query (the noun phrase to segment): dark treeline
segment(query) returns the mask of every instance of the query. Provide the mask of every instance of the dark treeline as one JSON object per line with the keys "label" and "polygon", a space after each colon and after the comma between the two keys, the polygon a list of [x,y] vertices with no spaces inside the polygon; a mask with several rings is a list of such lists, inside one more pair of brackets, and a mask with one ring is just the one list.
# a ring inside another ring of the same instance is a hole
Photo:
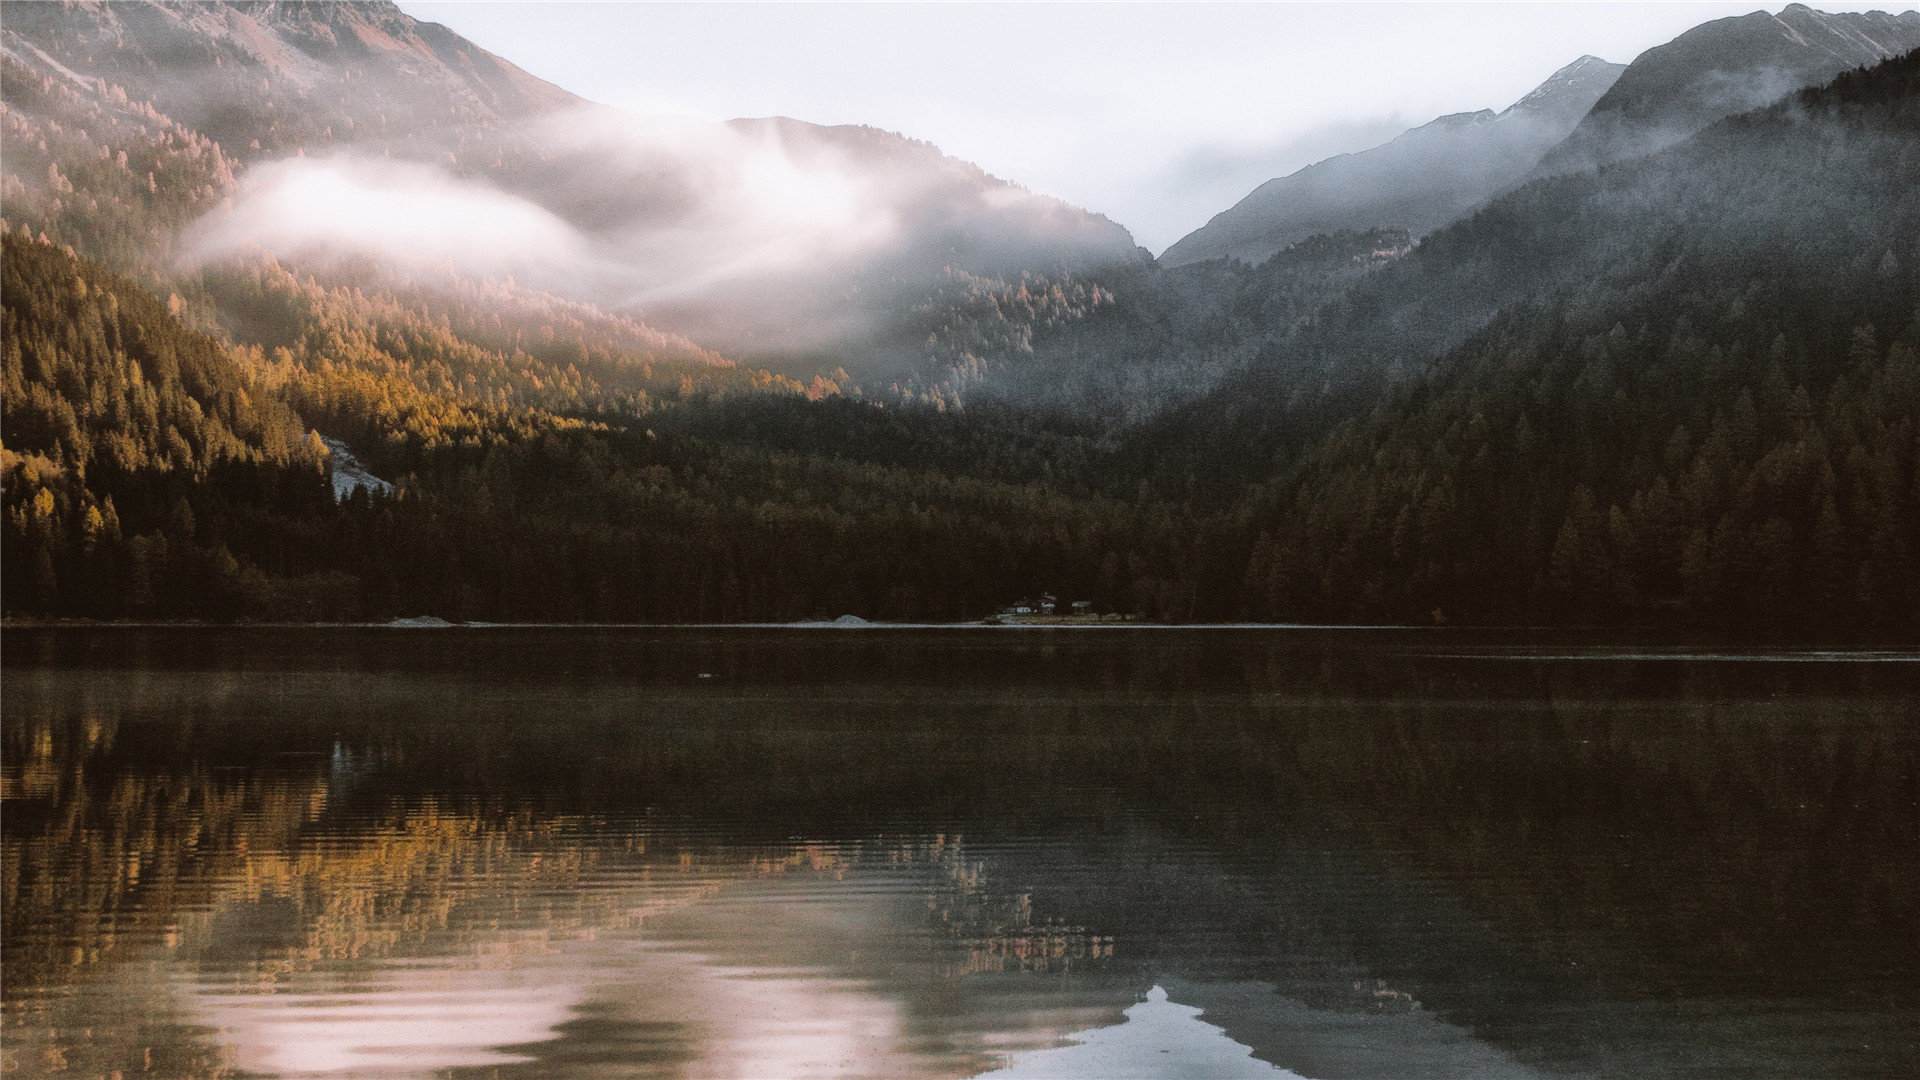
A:
{"label": "dark treeline", "polygon": [[[49,245],[5,238],[5,586],[8,611],[110,618],[171,616],[350,619],[426,611],[457,618],[633,621],[789,619],[856,611],[880,617],[950,619],[982,615],[1017,595],[1052,588],[1097,597],[1112,611],[1157,605],[1177,561],[1187,532],[1175,514],[1093,497],[1069,497],[1043,484],[938,470],[985,443],[975,425],[926,409],[904,411],[790,394],[744,402],[703,398],[662,414],[687,434],[459,402],[367,368],[264,360],[184,327],[162,303],[121,278]],[[398,497],[332,500],[318,436],[306,435],[293,406],[317,424],[363,434],[368,461],[402,481]],[[819,418],[837,427],[897,433],[896,464],[789,445]],[[1012,476],[1047,470],[1045,444],[994,470]],[[706,416],[747,433],[728,441],[707,436]],[[755,441],[756,411],[780,437]]]}
{"label": "dark treeline", "polygon": [[[1913,599],[1913,409],[1920,383],[1912,345],[1854,332],[1836,357],[1773,343],[1755,387],[1684,320],[1661,348],[1706,358],[1643,366],[1625,330],[1583,332],[1562,312],[1507,319],[1475,347],[1504,361],[1417,383],[1239,508],[1198,517],[1169,502],[1098,495],[1099,453],[1085,437],[978,415],[779,394],[692,401],[654,411],[657,430],[446,403],[369,380],[380,397],[321,396],[325,372],[274,391],[248,366],[247,353],[181,327],[157,299],[51,246],[6,240],[6,586],[9,611],[114,617],[368,618],[427,611],[455,618],[618,621],[795,619],[853,611],[884,618],[965,619],[1044,589],[1168,620],[1488,617],[1552,609],[1590,619],[1672,613],[1830,620],[1840,611],[1897,624]],[[393,437],[369,444],[368,459],[403,483],[399,498],[331,500],[323,456],[287,400],[339,431],[376,410]]]}
{"label": "dark treeline", "polygon": [[1915,419],[1920,370],[1911,334],[1886,344],[1866,325],[1842,339],[1806,341],[1783,334],[1751,354],[1680,313],[1636,328],[1583,326],[1560,308],[1508,319],[1444,374],[1399,392],[1365,421],[1339,434],[1251,502],[1253,519],[1265,522],[1247,573],[1258,612],[1410,618],[1425,610],[1486,619],[1507,612],[1559,612],[1579,619],[1646,618],[1666,610],[1712,613],[1722,618],[1826,623],[1863,617],[1909,627],[1917,601],[1913,540],[1920,535]]}

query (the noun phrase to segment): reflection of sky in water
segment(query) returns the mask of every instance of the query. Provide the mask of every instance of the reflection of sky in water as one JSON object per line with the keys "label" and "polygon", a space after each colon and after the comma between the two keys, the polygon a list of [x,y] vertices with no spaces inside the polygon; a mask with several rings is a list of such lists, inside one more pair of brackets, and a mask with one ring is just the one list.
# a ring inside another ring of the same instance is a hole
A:
{"label": "reflection of sky in water", "polygon": [[1127,1008],[1125,1024],[1071,1034],[1072,1046],[1024,1054],[1004,1068],[981,1075],[999,1080],[1120,1080],[1126,1078],[1241,1080],[1300,1080],[1298,1075],[1253,1058],[1251,1048],[1230,1039],[1222,1029],[1198,1019],[1203,1010],[1171,1002],[1165,990],[1156,985],[1147,993],[1145,1001]]}
{"label": "reflection of sky in water", "polygon": [[[699,868],[693,889],[651,866],[589,883],[607,926],[572,917],[564,934],[530,933],[515,923],[544,908],[537,895],[554,885],[526,877],[494,879],[459,902],[471,909],[401,954],[284,967],[261,956],[301,954],[306,946],[249,952],[216,942],[181,941],[172,985],[193,1022],[206,1027],[239,1069],[260,1075],[390,1077],[437,1075],[448,1069],[525,1066],[525,1075],[650,1075],[715,1078],[960,1076],[976,1071],[1002,1054],[1050,1044],[1072,1028],[1111,1020],[1113,990],[1095,986],[1086,994],[1009,995],[1005,1012],[986,994],[946,986],[957,967],[950,938],[928,933],[922,916],[930,876],[912,863],[874,871],[814,851],[726,872]],[[244,901],[206,914],[199,921],[209,935],[246,923],[278,921],[244,909],[277,906]],[[768,868],[793,863],[794,872],[769,883]],[[955,1011],[942,1016],[927,998],[932,990]],[[360,928],[368,941],[381,937],[378,925]]]}
{"label": "reflection of sky in water", "polygon": [[190,1013],[211,1028],[238,1068],[249,1073],[280,1076],[327,1074],[368,1077],[423,1075],[439,1069],[527,1060],[492,1048],[547,1039],[581,999],[578,988],[547,980],[567,973],[516,972],[506,977],[496,971],[447,969],[439,971],[400,971],[386,975],[381,984],[338,993],[295,985],[264,992],[188,983],[179,988],[191,998]]}

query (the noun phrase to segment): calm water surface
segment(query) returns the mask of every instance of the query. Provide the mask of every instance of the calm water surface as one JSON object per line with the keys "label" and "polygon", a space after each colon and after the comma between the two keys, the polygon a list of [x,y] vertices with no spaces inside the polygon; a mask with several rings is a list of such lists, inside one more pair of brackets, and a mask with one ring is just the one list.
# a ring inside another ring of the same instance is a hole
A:
{"label": "calm water surface", "polygon": [[1562,1077],[1920,1077],[1920,665],[1915,654],[1734,651],[1462,631],[351,630],[13,629],[4,647],[4,1057],[10,1076],[933,1077],[1299,1076],[1321,1080]]}

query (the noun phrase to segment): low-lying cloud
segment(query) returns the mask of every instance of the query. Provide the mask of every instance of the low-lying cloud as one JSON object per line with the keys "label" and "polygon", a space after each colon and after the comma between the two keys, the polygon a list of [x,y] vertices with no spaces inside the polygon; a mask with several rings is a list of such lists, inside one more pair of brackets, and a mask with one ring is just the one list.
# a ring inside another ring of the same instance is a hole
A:
{"label": "low-lying cloud", "polygon": [[513,276],[524,284],[697,329],[709,314],[732,326],[759,319],[756,342],[778,331],[804,347],[847,332],[861,274],[894,279],[972,260],[1041,265],[1130,256],[1132,242],[1118,226],[985,176],[923,144],[866,128],[829,129],[778,119],[717,124],[677,117],[649,117],[595,107],[550,116],[501,135],[495,145],[421,149],[417,161],[358,154],[281,160],[250,169],[229,207],[195,224],[185,240],[189,260],[206,261],[261,249],[292,260],[368,255],[400,268],[424,263],[476,276]]}
{"label": "low-lying cloud", "polygon": [[478,170],[366,155],[284,159],[249,170],[231,207],[198,223],[188,236],[189,258],[205,261],[259,248],[294,259],[341,254],[373,256],[397,265],[436,264],[479,275],[510,275],[606,303],[635,304],[683,298],[739,280],[828,264],[875,249],[893,237],[895,220],[886,191],[831,160],[799,160],[766,135],[710,124],[613,116],[601,112],[546,122],[521,134],[493,168]]}
{"label": "low-lying cloud", "polygon": [[793,271],[815,272],[881,248],[897,236],[899,192],[843,156],[790,145],[777,129],[715,124],[681,117],[642,117],[609,109],[589,108],[544,120],[526,134],[542,158],[508,170],[502,182],[552,208],[594,239],[604,255],[624,271],[625,302],[642,303],[685,298],[730,282]]}
{"label": "low-lying cloud", "polygon": [[586,239],[565,220],[527,199],[454,177],[430,165],[387,160],[343,157],[327,159],[292,158],[256,167],[247,173],[232,206],[197,222],[188,232],[186,248],[190,260],[208,261],[261,249],[293,259],[350,254],[380,256],[400,265],[447,265],[481,276],[522,275],[541,279],[563,270],[578,271],[592,260]]}

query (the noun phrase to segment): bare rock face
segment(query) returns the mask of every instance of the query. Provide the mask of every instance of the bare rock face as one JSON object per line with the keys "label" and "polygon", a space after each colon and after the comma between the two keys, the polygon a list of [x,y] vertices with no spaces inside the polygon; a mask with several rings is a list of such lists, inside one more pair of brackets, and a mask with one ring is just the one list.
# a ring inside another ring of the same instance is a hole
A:
{"label": "bare rock face", "polygon": [[1340,230],[1403,228],[1418,236],[1443,225],[1521,180],[1548,149],[1567,135],[1626,68],[1586,55],[1563,68],[1504,111],[1485,110],[1442,117],[1369,151],[1335,157],[1269,182],[1168,249],[1159,261],[1172,267],[1226,256],[1255,264],[1308,236]]}
{"label": "bare rock face", "polygon": [[1894,15],[1882,12],[1826,14],[1796,3],[1775,15],[1764,11],[1708,22],[1638,56],[1566,139],[1544,156],[1535,175],[1561,175],[1649,154],[1681,140],[1717,120],[1771,103],[1789,92],[1826,82],[1845,70],[1875,64],[1920,46],[1920,11]]}

